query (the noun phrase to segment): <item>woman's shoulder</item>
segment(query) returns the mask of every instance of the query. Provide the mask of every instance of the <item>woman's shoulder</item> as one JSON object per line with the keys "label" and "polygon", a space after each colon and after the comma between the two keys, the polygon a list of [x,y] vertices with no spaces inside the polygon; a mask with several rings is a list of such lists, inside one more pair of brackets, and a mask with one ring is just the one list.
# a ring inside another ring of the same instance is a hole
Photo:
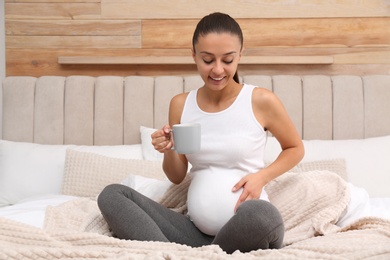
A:
{"label": "woman's shoulder", "polygon": [[265,99],[274,98],[275,96],[275,94],[271,91],[265,88],[260,87],[256,86],[253,89],[253,97],[257,99]]}
{"label": "woman's shoulder", "polygon": [[176,95],[171,99],[170,104],[170,109],[173,111],[182,111],[185,103],[189,94],[189,92],[184,92],[186,93],[181,93]]}
{"label": "woman's shoulder", "polygon": [[265,88],[260,87],[256,87],[253,89],[252,100],[255,105],[259,106],[263,108],[269,108],[274,106],[280,104],[280,101],[278,97],[272,91]]}
{"label": "woman's shoulder", "polygon": [[180,93],[175,95],[171,100],[171,104],[172,102],[177,103],[184,103],[187,98],[187,96],[188,96],[190,92],[183,92],[185,93]]}

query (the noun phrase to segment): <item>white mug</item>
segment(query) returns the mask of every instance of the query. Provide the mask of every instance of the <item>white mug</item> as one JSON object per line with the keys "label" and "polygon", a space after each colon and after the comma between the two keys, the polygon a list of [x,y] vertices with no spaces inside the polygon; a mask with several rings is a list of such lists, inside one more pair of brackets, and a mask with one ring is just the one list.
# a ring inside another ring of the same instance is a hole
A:
{"label": "white mug", "polygon": [[199,151],[201,146],[201,125],[197,123],[190,123],[186,124],[176,124],[172,126],[172,130],[174,143],[172,150],[175,150],[179,154],[188,154],[195,153]]}

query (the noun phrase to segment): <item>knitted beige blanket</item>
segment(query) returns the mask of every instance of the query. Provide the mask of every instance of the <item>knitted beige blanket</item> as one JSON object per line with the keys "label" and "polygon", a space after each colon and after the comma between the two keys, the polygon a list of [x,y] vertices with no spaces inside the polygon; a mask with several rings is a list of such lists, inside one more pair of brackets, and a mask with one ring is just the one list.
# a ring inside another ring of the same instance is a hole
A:
{"label": "knitted beige blanket", "polygon": [[[112,237],[108,228],[98,209],[94,199],[82,198],[65,203],[58,207],[47,208],[45,228],[40,229],[0,217],[0,259],[160,259],[254,259],[260,257],[267,259],[388,259],[390,255],[390,220],[375,218],[369,218],[361,219],[342,229],[338,228],[335,223],[345,209],[349,199],[349,193],[345,182],[335,174],[325,171],[314,171],[305,173],[287,173],[267,185],[266,189],[272,203],[279,208],[285,222],[286,231],[284,248],[277,250],[259,250],[244,254],[238,251],[230,255],[226,254],[216,245],[205,246],[200,248],[192,248],[187,246],[171,243],[130,241],[120,240]],[[179,212],[185,212],[186,193],[190,179],[186,179],[184,183],[171,187],[161,202],[167,206]]]}

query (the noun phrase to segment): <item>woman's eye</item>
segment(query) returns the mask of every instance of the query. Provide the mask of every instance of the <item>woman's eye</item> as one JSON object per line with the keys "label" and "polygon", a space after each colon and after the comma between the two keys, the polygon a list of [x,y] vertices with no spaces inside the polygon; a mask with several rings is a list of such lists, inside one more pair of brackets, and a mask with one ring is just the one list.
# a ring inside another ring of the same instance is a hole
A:
{"label": "woman's eye", "polygon": [[[210,64],[215,60],[202,60],[205,62],[203,63]],[[230,64],[234,61],[232,60],[228,60],[226,61],[222,61],[226,64]]]}

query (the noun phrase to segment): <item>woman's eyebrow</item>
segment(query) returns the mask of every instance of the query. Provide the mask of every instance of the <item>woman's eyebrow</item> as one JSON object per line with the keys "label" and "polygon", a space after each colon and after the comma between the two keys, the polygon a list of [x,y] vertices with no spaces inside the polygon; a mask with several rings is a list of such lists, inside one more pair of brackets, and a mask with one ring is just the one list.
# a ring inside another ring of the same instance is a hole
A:
{"label": "woman's eyebrow", "polygon": [[[236,53],[236,51],[232,51],[224,54],[222,55],[225,56],[231,55]],[[210,53],[206,51],[201,51],[200,53],[209,55],[214,56],[214,54],[212,53]]]}

